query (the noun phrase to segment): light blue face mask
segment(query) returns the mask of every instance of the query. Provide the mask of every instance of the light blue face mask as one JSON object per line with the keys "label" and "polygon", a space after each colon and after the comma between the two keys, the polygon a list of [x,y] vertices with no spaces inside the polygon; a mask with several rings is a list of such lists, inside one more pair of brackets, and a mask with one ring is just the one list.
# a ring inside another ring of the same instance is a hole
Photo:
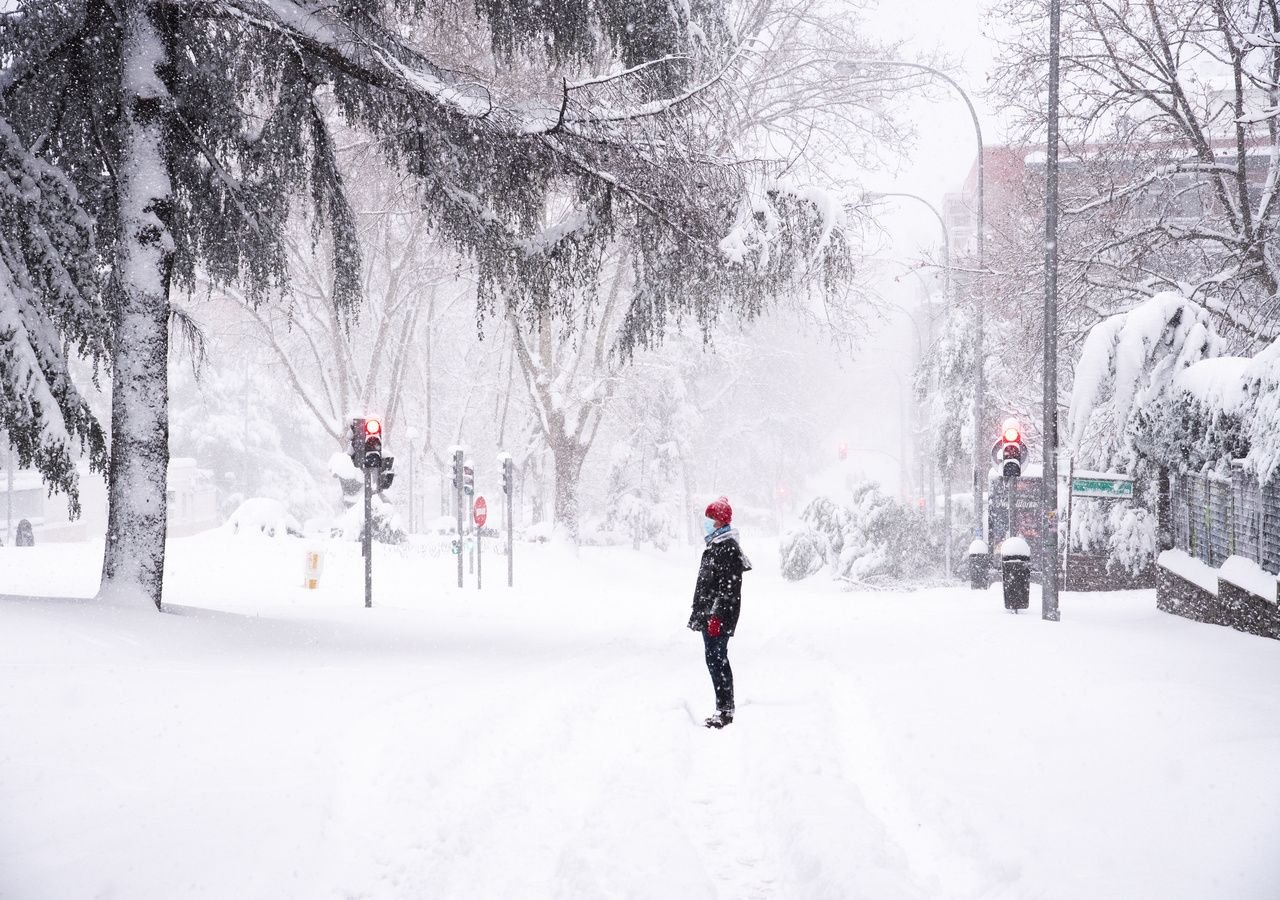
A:
{"label": "light blue face mask", "polygon": [[704,517],[704,534],[709,537],[716,529],[716,524],[714,520],[708,517]]}

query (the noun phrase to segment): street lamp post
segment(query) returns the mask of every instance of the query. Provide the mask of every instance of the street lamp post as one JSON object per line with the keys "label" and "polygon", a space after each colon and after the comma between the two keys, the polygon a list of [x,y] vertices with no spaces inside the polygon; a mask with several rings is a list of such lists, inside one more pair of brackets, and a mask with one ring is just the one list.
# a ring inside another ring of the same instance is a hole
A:
{"label": "street lamp post", "polygon": [[[949,305],[951,299],[950,284],[950,241],[949,232],[944,217],[934,205],[923,197],[913,193],[912,192],[870,192],[866,195],[871,198],[898,197],[916,200],[926,206],[937,220],[941,228],[943,244],[944,298]],[[952,520],[951,483],[951,468],[949,465],[943,473],[944,491],[944,511],[943,516],[945,540],[945,573],[950,578],[952,568],[950,535]],[[929,504],[935,503],[931,482]]]}
{"label": "street lamp post", "polygon": [[944,218],[935,205],[923,197],[914,193],[895,191],[872,191],[865,194],[866,198],[873,199],[894,197],[912,199],[922,204],[929,209],[938,222],[942,233],[943,246],[944,297],[950,297],[950,241],[949,232]]}
{"label": "street lamp post", "polygon": [[922,63],[893,60],[852,60],[850,64],[869,66],[895,66],[924,72],[943,81],[958,93],[965,102],[973,122],[978,149],[977,160],[977,233],[976,238],[978,275],[975,307],[974,420],[973,475],[974,509],[976,535],[980,537],[984,532],[982,497],[987,466],[982,448],[984,441],[984,398],[985,392],[984,349],[984,296],[982,276],[985,271],[985,172],[984,145],[979,117],[968,95],[955,80],[944,72]]}

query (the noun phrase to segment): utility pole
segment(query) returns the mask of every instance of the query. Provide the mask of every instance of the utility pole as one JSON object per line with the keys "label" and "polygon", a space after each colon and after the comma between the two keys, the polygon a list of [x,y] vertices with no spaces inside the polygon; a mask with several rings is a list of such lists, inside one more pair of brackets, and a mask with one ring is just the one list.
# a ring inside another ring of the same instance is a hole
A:
{"label": "utility pole", "polygon": [[1042,505],[1045,561],[1042,579],[1042,619],[1059,622],[1058,591],[1057,457],[1058,445],[1057,374],[1057,339],[1058,179],[1059,141],[1060,0],[1050,0],[1049,66],[1046,192],[1044,347],[1043,380],[1043,411],[1044,453],[1041,501]]}

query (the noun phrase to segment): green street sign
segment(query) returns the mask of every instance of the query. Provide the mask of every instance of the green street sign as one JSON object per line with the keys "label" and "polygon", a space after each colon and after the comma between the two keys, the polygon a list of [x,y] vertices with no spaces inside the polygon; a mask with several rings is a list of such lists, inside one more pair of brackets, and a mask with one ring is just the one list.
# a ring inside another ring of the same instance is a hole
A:
{"label": "green street sign", "polygon": [[1132,477],[1123,475],[1105,476],[1090,475],[1086,477],[1076,477],[1072,479],[1071,491],[1074,496],[1113,499],[1127,499],[1133,497],[1134,485]]}

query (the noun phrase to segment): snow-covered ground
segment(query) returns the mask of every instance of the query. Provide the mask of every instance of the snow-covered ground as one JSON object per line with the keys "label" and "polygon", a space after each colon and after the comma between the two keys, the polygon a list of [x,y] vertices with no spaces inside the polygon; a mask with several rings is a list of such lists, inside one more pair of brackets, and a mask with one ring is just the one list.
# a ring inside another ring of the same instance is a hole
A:
{"label": "snow-covered ground", "polygon": [[[171,543],[167,615],[67,599],[0,599],[0,896],[9,900],[200,898],[1009,898],[1275,898],[1280,883],[1280,645],[1155,612],[1152,594],[1063,595],[1061,624],[1003,612],[997,586],[984,596],[959,588],[912,593],[844,594],[820,577],[795,586],[779,580],[772,548],[745,543],[758,565],[747,581],[742,622],[730,649],[738,688],[738,721],[721,733],[694,726],[713,706],[698,637],[684,629],[697,550],[658,556],[619,550],[519,547],[518,589],[506,589],[503,559],[486,555],[484,591],[455,589],[452,556],[379,552],[375,608],[363,609],[355,548],[330,552],[319,592],[301,589],[305,540],[249,540],[212,533]],[[0,593],[74,597],[94,591],[98,547],[0,548]]]}

